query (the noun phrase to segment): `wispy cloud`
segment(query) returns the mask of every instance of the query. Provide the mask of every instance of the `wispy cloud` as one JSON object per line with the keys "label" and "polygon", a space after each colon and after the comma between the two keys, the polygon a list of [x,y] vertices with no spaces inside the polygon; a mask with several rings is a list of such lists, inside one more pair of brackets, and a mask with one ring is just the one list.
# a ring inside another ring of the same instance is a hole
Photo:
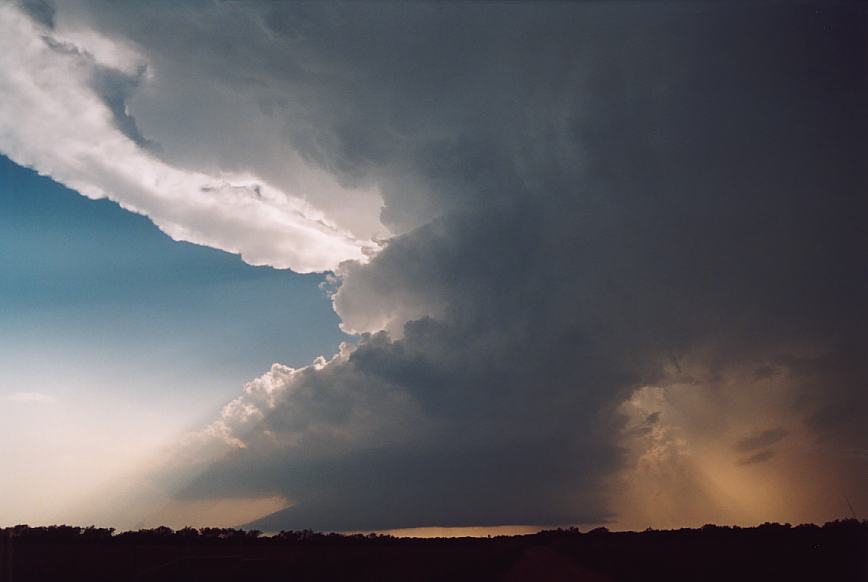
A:
{"label": "wispy cloud", "polygon": [[768,461],[773,458],[775,454],[774,451],[768,450],[764,450],[744,458],[738,460],[737,464],[743,466],[762,463]]}
{"label": "wispy cloud", "polygon": [[777,427],[749,435],[739,440],[734,447],[736,451],[743,452],[749,452],[771,446],[777,443],[786,437],[788,432],[781,427]]}
{"label": "wispy cloud", "polygon": [[13,402],[26,403],[32,403],[47,404],[54,403],[57,401],[55,397],[38,392],[30,391],[23,391],[21,392],[15,392],[6,396],[6,399]]}

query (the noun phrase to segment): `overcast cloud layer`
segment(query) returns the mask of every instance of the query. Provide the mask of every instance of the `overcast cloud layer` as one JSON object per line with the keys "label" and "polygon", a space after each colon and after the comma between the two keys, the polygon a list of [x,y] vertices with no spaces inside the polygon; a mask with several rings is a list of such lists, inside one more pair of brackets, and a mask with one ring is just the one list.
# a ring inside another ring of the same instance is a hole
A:
{"label": "overcast cloud layer", "polygon": [[[153,5],[69,1],[57,6],[28,2],[28,13],[2,6],[2,76],[10,91],[0,105],[0,151],[91,196],[106,195],[148,216],[171,236],[241,253],[245,260],[298,270],[333,270],[334,305],[346,331],[359,334],[358,344],[298,371],[277,364],[249,386],[178,458],[187,478],[180,499],[284,497],[293,505],[256,523],[261,528],[373,529],[430,525],[562,524],[651,519],[668,526],[700,520],[824,519],[840,515],[842,494],[866,507],[868,438],[866,215],[868,96],[865,7],[853,4],[833,7],[593,4],[244,4],[211,2]],[[779,509],[759,502],[768,483],[793,488]],[[805,483],[806,471],[823,477]]]}

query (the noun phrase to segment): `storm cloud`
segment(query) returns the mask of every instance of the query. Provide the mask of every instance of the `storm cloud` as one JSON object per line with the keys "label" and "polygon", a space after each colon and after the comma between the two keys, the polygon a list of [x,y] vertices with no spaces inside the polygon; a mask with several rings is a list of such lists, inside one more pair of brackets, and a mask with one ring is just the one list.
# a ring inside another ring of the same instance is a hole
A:
{"label": "storm cloud", "polygon": [[786,431],[780,428],[773,428],[754,435],[747,436],[737,442],[734,449],[743,453],[748,453],[771,446],[783,439],[787,435]]}
{"label": "storm cloud", "polygon": [[[163,7],[66,2],[51,12],[53,25],[92,29],[130,44],[151,72],[133,84],[95,88],[110,109],[123,97],[124,115],[112,119],[138,150],[183,172],[234,172],[258,176],[283,192],[302,182],[327,231],[384,241],[353,256],[308,261],[301,250],[281,267],[330,268],[331,297],[344,329],[358,337],[334,356],[298,370],[277,365],[250,384],[195,441],[200,465],[177,494],[182,499],[284,496],[292,506],[255,523],[260,528],[377,529],[433,525],[563,524],[614,521],[624,512],[613,478],[636,467],[625,438],[633,428],[623,406],[641,390],[655,389],[668,410],[641,409],[639,435],[656,461],[674,463],[688,454],[678,440],[710,438],[751,465],[773,465],[777,458],[758,450],[786,439],[835,451],[868,449],[868,381],[864,361],[868,272],[865,268],[868,107],[865,7],[729,6],[721,4],[254,4],[192,3],[182,13]],[[864,499],[864,459],[829,466],[841,487]],[[260,246],[254,219],[243,234],[260,263],[275,255],[264,227]],[[686,477],[658,483],[706,502],[714,491]],[[208,232],[195,208],[180,217]],[[682,415],[679,438],[666,427],[676,413]]]}

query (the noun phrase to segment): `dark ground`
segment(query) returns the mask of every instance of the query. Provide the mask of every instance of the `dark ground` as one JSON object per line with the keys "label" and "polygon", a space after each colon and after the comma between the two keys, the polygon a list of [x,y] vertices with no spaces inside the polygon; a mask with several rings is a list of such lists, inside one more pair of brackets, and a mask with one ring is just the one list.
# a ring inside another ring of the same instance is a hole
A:
{"label": "dark ground", "polygon": [[575,529],[547,531],[532,535],[484,538],[412,539],[370,535],[343,536],[310,532],[285,532],[269,537],[233,529],[172,530],[164,528],[114,534],[112,530],[63,526],[33,528],[18,526],[0,531],[0,582],[63,581],[222,581],[419,580],[648,581],[775,581],[868,582],[868,521],[850,520],[830,522],[823,526],[766,524],[752,528],[705,526],[700,529],[612,533],[601,528],[583,534]]}

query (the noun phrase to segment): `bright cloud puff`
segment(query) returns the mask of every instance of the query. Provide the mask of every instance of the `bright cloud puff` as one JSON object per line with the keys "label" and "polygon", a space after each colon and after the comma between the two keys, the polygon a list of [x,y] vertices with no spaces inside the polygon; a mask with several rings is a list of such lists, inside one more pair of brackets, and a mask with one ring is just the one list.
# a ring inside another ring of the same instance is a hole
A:
{"label": "bright cloud puff", "polygon": [[4,93],[0,108],[0,150],[20,164],[30,166],[91,198],[109,197],[129,210],[144,214],[171,237],[240,254],[249,263],[306,272],[332,270],[343,260],[363,260],[377,245],[369,240],[361,240],[338,226],[300,195],[288,194],[247,173],[232,172],[209,174],[178,168],[157,158],[136,141],[138,130],[124,103],[117,104],[121,111],[115,111],[99,89],[150,82],[149,64],[134,48],[93,31],[47,27],[32,20],[8,3],[0,6],[0,54],[0,72]]}

